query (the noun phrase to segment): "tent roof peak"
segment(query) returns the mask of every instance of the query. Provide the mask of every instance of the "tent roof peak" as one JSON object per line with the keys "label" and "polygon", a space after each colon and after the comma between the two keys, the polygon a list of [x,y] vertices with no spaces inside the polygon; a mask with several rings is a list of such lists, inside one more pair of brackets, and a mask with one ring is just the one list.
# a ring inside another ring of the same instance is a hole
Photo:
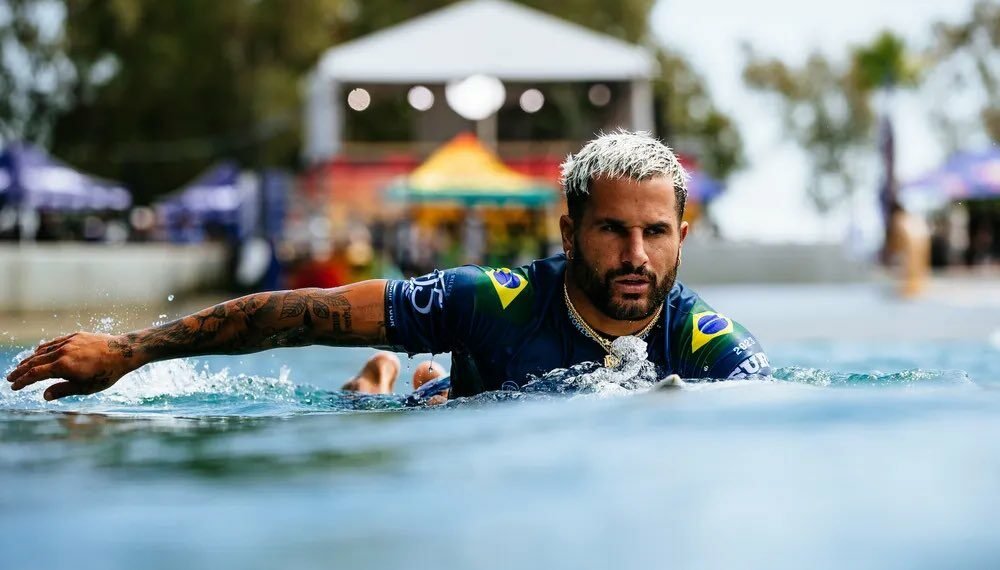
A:
{"label": "tent roof peak", "polygon": [[488,74],[507,81],[625,81],[652,77],[656,71],[655,59],[649,50],[534,9],[504,0],[465,0],[332,48],[324,54],[317,69],[323,78],[352,83],[441,83],[475,74]]}

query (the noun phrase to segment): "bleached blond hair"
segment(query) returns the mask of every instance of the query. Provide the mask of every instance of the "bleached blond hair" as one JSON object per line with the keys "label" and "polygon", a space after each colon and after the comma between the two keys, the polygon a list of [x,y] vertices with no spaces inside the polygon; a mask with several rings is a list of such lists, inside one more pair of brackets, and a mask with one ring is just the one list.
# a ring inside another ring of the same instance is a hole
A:
{"label": "bleached blond hair", "polygon": [[583,146],[579,153],[568,155],[561,166],[561,183],[567,198],[570,216],[575,220],[579,220],[590,192],[591,185],[597,177],[618,178],[624,177],[638,181],[661,177],[670,179],[674,187],[678,213],[682,218],[687,195],[688,174],[671,149],[648,132],[640,131],[634,132],[620,129],[610,133],[603,133]]}

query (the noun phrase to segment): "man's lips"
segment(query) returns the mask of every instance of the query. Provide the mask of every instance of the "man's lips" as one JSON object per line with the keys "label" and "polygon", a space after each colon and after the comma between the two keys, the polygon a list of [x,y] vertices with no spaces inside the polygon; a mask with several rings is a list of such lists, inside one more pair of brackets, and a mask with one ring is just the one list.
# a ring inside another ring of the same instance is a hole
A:
{"label": "man's lips", "polygon": [[622,292],[628,294],[632,293],[637,294],[644,293],[648,288],[650,284],[649,280],[641,277],[627,277],[618,279],[613,282],[613,285]]}

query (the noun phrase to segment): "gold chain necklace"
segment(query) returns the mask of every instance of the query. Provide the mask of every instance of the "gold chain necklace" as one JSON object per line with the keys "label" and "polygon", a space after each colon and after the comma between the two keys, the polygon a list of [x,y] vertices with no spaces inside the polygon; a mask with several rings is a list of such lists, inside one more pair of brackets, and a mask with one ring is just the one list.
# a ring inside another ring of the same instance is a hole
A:
{"label": "gold chain necklace", "polygon": [[[570,317],[582,332],[587,336],[596,342],[608,353],[604,359],[604,366],[610,368],[617,367],[621,362],[620,358],[612,354],[611,347],[613,341],[606,339],[591,328],[579,313],[572,302],[568,293],[568,288],[564,279],[563,287],[564,291],[564,297],[569,313]],[[646,337],[658,321],[664,305],[660,304],[649,323],[640,331],[634,335],[640,338]]]}

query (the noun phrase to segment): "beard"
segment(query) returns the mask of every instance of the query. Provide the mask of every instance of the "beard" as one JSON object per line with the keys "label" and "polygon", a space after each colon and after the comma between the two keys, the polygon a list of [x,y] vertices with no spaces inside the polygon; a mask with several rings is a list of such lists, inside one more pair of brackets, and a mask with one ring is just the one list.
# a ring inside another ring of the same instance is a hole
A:
{"label": "beard", "polygon": [[[610,318],[618,320],[640,320],[650,317],[663,302],[675,283],[679,265],[680,253],[679,249],[675,262],[661,283],[654,274],[648,271],[645,266],[637,268],[627,265],[608,271],[602,276],[586,258],[577,241],[574,245],[575,258],[568,261],[570,274],[574,282],[597,309]],[[626,293],[624,301],[614,299],[612,293],[613,279],[626,276],[640,277],[648,280],[650,284],[649,290],[645,298],[645,305],[641,304],[642,296]]]}

